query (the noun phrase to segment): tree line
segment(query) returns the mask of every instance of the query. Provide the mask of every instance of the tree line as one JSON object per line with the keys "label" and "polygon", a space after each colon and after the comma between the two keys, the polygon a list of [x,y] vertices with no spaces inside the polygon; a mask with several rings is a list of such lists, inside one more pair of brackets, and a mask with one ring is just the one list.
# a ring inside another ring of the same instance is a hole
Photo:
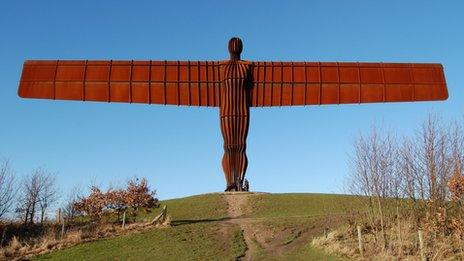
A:
{"label": "tree line", "polygon": [[[124,188],[115,188],[111,187],[104,192],[99,186],[91,186],[87,195],[85,195],[80,188],[76,186],[71,189],[66,197],[61,200],[62,204],[59,204],[61,197],[56,181],[56,175],[43,169],[37,169],[21,178],[18,178],[12,168],[9,160],[0,160],[0,221],[12,220],[21,222],[23,224],[31,225],[37,223],[42,224],[51,218],[66,218],[68,222],[79,216],[88,216],[93,221],[99,221],[104,214],[116,213],[119,220],[122,213],[126,211],[129,216],[135,217],[140,210],[148,210],[158,205],[158,200],[156,197],[156,191],[150,189],[146,178],[139,179],[135,177],[128,180]],[[59,209],[59,217],[54,215],[56,209]]]}
{"label": "tree line", "polygon": [[[144,212],[151,212],[152,208],[160,206],[155,191],[150,188],[147,179],[134,177],[130,179],[121,187],[110,187],[105,190],[95,185],[89,187],[88,191],[83,191],[80,187],[76,186],[69,190],[66,197],[62,197],[56,182],[56,175],[43,169],[37,169],[22,177],[18,177],[12,169],[9,160],[1,160],[0,165],[0,259],[27,259],[39,253],[44,253],[84,241],[127,233],[131,231],[142,231],[159,224],[147,223],[146,218],[152,216],[137,219],[138,214]],[[162,225],[168,224],[170,219],[164,219]],[[126,231],[126,223],[131,223]]]}
{"label": "tree line", "polygon": [[398,257],[405,251],[409,236],[405,231],[413,231],[422,230],[427,236],[427,242],[432,249],[430,255],[437,254],[439,242],[448,242],[459,250],[464,252],[464,167],[464,128],[462,123],[457,121],[447,123],[436,115],[430,115],[412,135],[399,137],[391,131],[379,128],[374,126],[370,133],[360,135],[354,142],[354,148],[351,158],[351,170],[348,180],[348,189],[350,193],[361,196],[359,198],[366,206],[366,214],[363,220],[365,228],[372,232],[377,250],[395,252]]}
{"label": "tree line", "polygon": [[4,220],[9,215],[10,219],[15,217],[27,224],[32,224],[36,222],[42,223],[46,220],[48,211],[52,208],[59,198],[56,183],[56,178],[54,174],[41,169],[34,170],[31,174],[27,175],[20,179],[15,175],[8,160],[2,160],[0,163],[0,220]]}

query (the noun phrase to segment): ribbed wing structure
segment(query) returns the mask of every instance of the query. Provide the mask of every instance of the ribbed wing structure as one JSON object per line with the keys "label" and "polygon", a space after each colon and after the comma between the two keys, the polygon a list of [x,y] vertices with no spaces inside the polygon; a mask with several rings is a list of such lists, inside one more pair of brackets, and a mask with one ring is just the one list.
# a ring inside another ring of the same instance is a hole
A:
{"label": "ribbed wing structure", "polygon": [[253,62],[252,67],[253,86],[251,94],[251,107],[272,106],[317,105],[326,104],[346,104],[388,102],[402,102],[446,100],[448,95],[442,64],[390,63],[338,63],[316,62]]}
{"label": "ribbed wing structure", "polygon": [[219,106],[219,100],[220,71],[219,62],[198,61],[86,61],[55,60],[51,61],[25,61],[18,91],[19,96],[25,98],[90,101],[159,104],[198,106]]}

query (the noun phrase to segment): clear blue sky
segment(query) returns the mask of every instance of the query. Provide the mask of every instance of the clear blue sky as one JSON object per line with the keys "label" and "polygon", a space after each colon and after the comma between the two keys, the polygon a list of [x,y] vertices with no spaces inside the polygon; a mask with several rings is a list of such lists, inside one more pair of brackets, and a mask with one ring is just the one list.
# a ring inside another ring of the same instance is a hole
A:
{"label": "clear blue sky", "polygon": [[163,1],[61,1],[1,1],[0,11],[0,157],[10,158],[18,176],[40,167],[56,173],[63,194],[75,184],[86,186],[92,183],[104,186],[122,184],[127,178],[135,175],[147,177],[162,199],[223,190],[225,183],[220,163],[223,151],[217,109],[121,104],[90,103],[42,100],[21,100],[16,93],[23,61],[27,59],[103,59],[216,60],[228,58],[227,41],[231,36],[240,36],[244,42],[243,59],[254,60],[435,62],[444,64],[450,96],[447,102],[273,108],[252,109],[247,151],[250,163],[247,174],[253,190],[272,192],[343,192],[343,181],[348,172],[348,157],[353,139],[361,132],[367,132],[373,122],[382,123],[402,133],[412,133],[431,110],[448,119],[463,117],[464,1],[293,1]]}

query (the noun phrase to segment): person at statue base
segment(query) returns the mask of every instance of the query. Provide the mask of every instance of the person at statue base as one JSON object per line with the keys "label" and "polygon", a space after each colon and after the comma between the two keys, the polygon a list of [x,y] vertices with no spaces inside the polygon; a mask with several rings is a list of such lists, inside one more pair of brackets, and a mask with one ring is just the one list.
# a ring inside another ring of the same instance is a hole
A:
{"label": "person at statue base", "polygon": [[244,191],[248,192],[249,190],[249,183],[247,179],[245,177],[243,184],[243,191]]}

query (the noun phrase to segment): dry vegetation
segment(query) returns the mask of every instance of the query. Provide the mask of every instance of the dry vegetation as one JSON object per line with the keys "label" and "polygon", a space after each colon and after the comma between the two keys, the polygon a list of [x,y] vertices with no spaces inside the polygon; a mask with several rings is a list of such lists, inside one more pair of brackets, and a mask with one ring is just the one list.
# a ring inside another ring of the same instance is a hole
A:
{"label": "dry vegetation", "polygon": [[[349,189],[351,193],[359,196],[358,200],[367,207],[367,213],[353,213],[346,226],[314,240],[312,245],[349,257],[361,257],[361,250],[364,258],[381,260],[388,259],[412,259],[419,258],[431,260],[464,259],[464,225],[463,221],[464,185],[463,167],[464,159],[464,130],[459,123],[445,124],[437,116],[430,116],[413,137],[397,138],[389,132],[381,132],[375,127],[369,135],[360,137],[355,141],[351,175],[349,179]],[[357,226],[360,226],[362,247],[359,247]],[[423,247],[421,251],[419,234],[422,234]]]}
{"label": "dry vegetation", "polygon": [[37,255],[48,253],[52,251],[75,245],[80,243],[92,241],[99,239],[113,237],[131,233],[137,233],[149,230],[155,227],[161,228],[170,226],[170,218],[169,216],[161,223],[153,224],[150,222],[140,222],[129,224],[123,228],[120,224],[112,223],[92,223],[76,225],[75,224],[67,228],[66,232],[61,235],[61,226],[56,226],[50,225],[45,227],[46,231],[39,237],[30,238],[26,241],[21,241],[14,235],[8,244],[0,249],[0,259],[15,260],[27,259]]}
{"label": "dry vegetation", "polygon": [[[26,177],[21,184],[20,196],[16,200],[17,207],[15,211],[20,219],[1,223],[0,228],[2,232],[1,238],[0,259],[22,259],[45,253],[83,242],[135,232],[144,231],[151,228],[169,226],[170,218],[164,215],[160,222],[154,223],[144,219],[137,220],[136,218],[139,213],[149,212],[158,205],[158,201],[155,197],[156,192],[150,190],[147,180],[135,178],[127,182],[126,189],[115,189],[111,188],[104,192],[96,186],[91,186],[89,196],[82,196],[78,190],[73,190],[68,198],[63,211],[59,211],[57,217],[53,220],[46,220],[47,208],[56,200],[57,194],[54,188],[54,176],[41,171],[34,171],[32,175]],[[4,173],[10,170],[8,164],[4,164]],[[13,205],[13,199],[8,204]]]}
{"label": "dry vegetation", "polygon": [[122,213],[128,212],[134,219],[140,210],[148,211],[157,206],[158,200],[154,197],[155,191],[151,192],[148,186],[147,180],[144,178],[140,180],[136,179],[128,181],[126,189],[113,189],[111,188],[104,194],[99,187],[93,186],[91,188],[90,196],[80,198],[73,204],[74,212],[85,214],[95,220],[99,221],[105,213],[117,213],[117,220],[119,221]]}

